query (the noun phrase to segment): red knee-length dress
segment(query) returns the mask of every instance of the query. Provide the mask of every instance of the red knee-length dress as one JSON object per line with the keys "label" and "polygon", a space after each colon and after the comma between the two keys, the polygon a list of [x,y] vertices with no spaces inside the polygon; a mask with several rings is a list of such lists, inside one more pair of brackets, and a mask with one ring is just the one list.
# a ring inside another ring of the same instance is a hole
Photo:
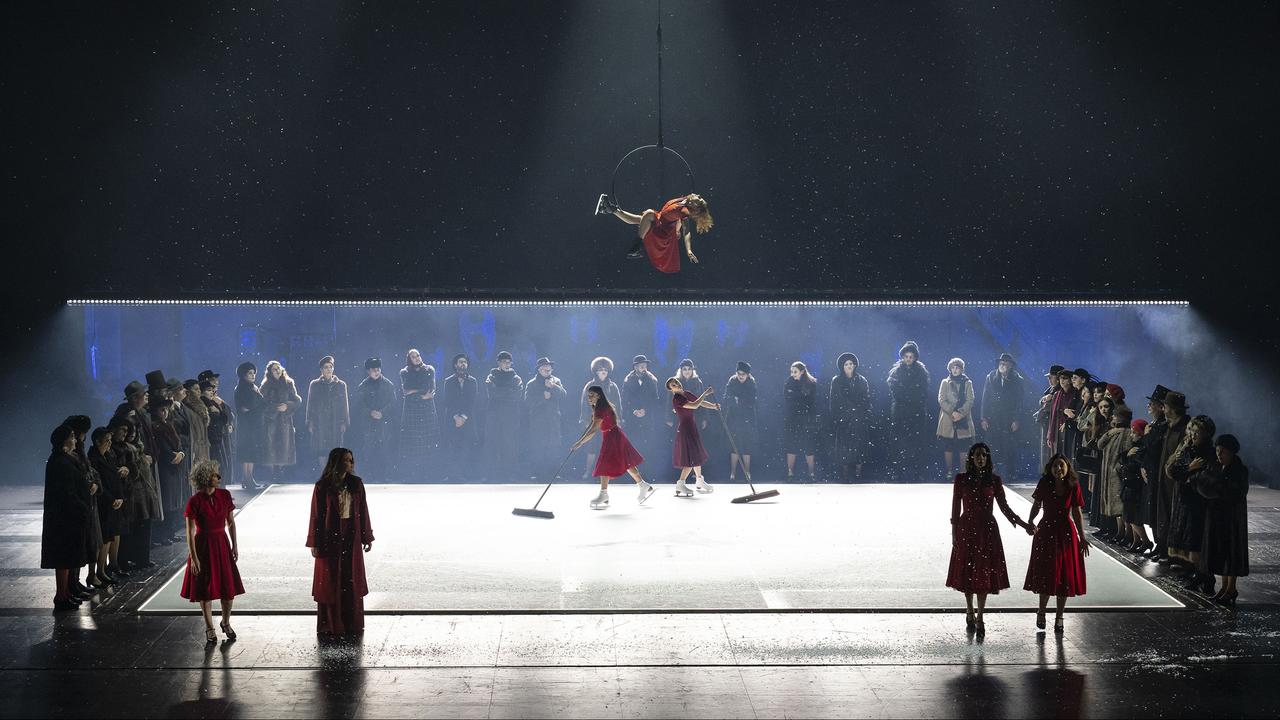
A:
{"label": "red knee-length dress", "polygon": [[195,521],[196,531],[194,539],[195,555],[200,564],[200,573],[196,575],[189,558],[180,593],[182,597],[194,602],[227,599],[232,598],[245,592],[237,567],[231,553],[231,547],[226,531],[227,520],[235,508],[231,494],[227,490],[219,488],[212,493],[198,492],[189,499],[183,515]]}
{"label": "red knee-length dress", "polygon": [[673,466],[677,468],[698,467],[704,464],[708,458],[708,454],[701,442],[694,411],[683,407],[688,403],[697,403],[698,396],[687,391],[672,395],[673,408],[678,418],[678,423],[673,448]]}
{"label": "red knee-length dress", "polygon": [[643,245],[653,267],[664,273],[677,273],[680,269],[681,222],[690,216],[690,212],[685,206],[685,198],[681,197],[667,201],[644,236]]}
{"label": "red knee-length dress", "polygon": [[625,474],[629,469],[637,467],[643,462],[643,457],[632,445],[618,426],[614,410],[606,403],[602,402],[593,409],[594,417],[600,420],[599,430],[602,436],[601,448],[593,473],[594,477],[616,477]]}
{"label": "red knee-length dress", "polygon": [[1073,487],[1064,486],[1062,495],[1056,494],[1056,480],[1050,476],[1042,476],[1032,496],[1043,505],[1043,514],[1034,537],[1024,589],[1034,593],[1070,597],[1086,594],[1086,579],[1084,562],[1079,543],[1078,531],[1071,516],[1071,507],[1083,507],[1082,492],[1078,483]]}
{"label": "red knee-length dress", "polygon": [[995,475],[984,478],[974,478],[967,474],[960,474],[955,477],[953,487],[953,503],[951,516],[955,535],[946,582],[946,586],[967,593],[995,594],[1010,587],[1004,550],[997,522],[993,515],[993,504],[998,504],[1003,515],[1016,525],[1020,521],[1008,505],[1001,478]]}

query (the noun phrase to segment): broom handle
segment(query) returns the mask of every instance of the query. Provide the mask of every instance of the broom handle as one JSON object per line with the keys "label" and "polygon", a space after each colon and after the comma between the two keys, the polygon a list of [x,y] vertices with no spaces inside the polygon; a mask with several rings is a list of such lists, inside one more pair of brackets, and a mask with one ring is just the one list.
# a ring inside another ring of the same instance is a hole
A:
{"label": "broom handle", "polygon": [[561,472],[575,451],[574,449],[571,449],[562,462],[550,481],[549,482],[533,507],[533,509],[536,509],[549,490],[552,484],[559,476]]}
{"label": "broom handle", "polygon": [[[730,443],[734,456],[742,457],[737,448],[736,443],[731,432],[728,427],[722,411],[718,409],[716,412],[721,422],[723,428]],[[744,462],[742,466],[749,485],[751,489],[752,494],[756,493],[751,477],[750,471]]]}

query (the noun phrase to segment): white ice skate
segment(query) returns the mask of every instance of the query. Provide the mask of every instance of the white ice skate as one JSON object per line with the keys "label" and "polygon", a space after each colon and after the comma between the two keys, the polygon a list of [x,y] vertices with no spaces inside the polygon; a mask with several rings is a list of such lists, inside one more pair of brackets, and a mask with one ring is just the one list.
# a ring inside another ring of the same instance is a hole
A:
{"label": "white ice skate", "polygon": [[597,497],[590,502],[590,507],[593,509],[606,509],[609,505],[609,496],[607,490],[602,489],[597,496]]}
{"label": "white ice skate", "polygon": [[639,504],[644,504],[655,491],[652,485],[646,481],[642,481],[638,483],[638,493],[639,491],[638,500]]}
{"label": "white ice skate", "polygon": [[689,498],[693,497],[693,492],[682,479],[676,482],[675,491],[675,496],[678,497]]}
{"label": "white ice skate", "polygon": [[713,492],[714,488],[710,485],[700,476],[696,478],[695,487],[698,493],[709,494]]}

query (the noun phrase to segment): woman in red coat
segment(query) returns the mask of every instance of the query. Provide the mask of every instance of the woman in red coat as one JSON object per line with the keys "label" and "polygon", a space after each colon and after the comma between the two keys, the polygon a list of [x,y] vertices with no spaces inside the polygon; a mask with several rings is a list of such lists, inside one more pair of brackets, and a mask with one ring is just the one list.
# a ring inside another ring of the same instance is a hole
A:
{"label": "woman in red coat", "polygon": [[306,545],[315,559],[312,594],[317,606],[317,632],[323,635],[349,635],[364,632],[363,598],[368,592],[363,554],[372,550],[373,537],[366,496],[362,480],[353,473],[355,463],[352,451],[345,448],[334,448],[330,452],[321,477],[314,485],[310,522]]}
{"label": "woman in red coat", "polygon": [[680,470],[675,491],[676,497],[692,497],[692,493],[685,483],[690,473],[695,473],[697,492],[710,493],[714,489],[703,479],[701,466],[708,459],[708,455],[701,442],[694,411],[699,408],[719,409],[719,405],[707,401],[706,397],[713,393],[713,389],[708,386],[700,396],[684,390],[680,381],[676,378],[670,378],[666,384],[666,388],[672,395],[672,406],[678,420],[673,448],[673,466]]}
{"label": "woman in red coat", "polygon": [[1067,458],[1059,453],[1051,457],[1033,494],[1033,506],[1027,523],[1033,523],[1042,508],[1045,515],[1035,531],[1024,589],[1039,594],[1039,609],[1036,616],[1037,628],[1044,629],[1047,603],[1050,596],[1056,596],[1055,633],[1063,633],[1063,612],[1067,597],[1083,595],[1087,592],[1084,559],[1089,553],[1089,544],[1080,529],[1084,526],[1081,510],[1083,499],[1079,481]]}
{"label": "woman in red coat", "polygon": [[638,226],[638,239],[627,256],[631,258],[639,258],[645,253],[654,267],[662,273],[674,273],[680,271],[680,257],[679,242],[683,240],[686,255],[690,261],[696,264],[698,260],[691,247],[692,235],[689,226],[690,221],[699,234],[707,233],[714,225],[706,200],[695,193],[666,201],[660,212],[649,209],[638,215],[621,210],[608,195],[602,195],[597,206],[597,214],[611,214],[629,224]]}
{"label": "woman in red coat", "polygon": [[637,468],[643,461],[641,454],[634,448],[618,425],[616,412],[600,386],[590,386],[586,393],[587,402],[593,409],[592,419],[581,437],[570,448],[575,451],[586,443],[598,430],[602,435],[601,450],[592,474],[600,479],[601,488],[599,494],[590,504],[591,509],[603,509],[609,506],[608,485],[611,478],[628,474],[635,480],[639,493],[639,501],[642,505],[654,491],[651,485],[644,480]]}
{"label": "woman in red coat", "polygon": [[193,602],[199,602],[206,625],[206,639],[209,644],[218,642],[211,616],[212,600],[219,599],[221,608],[221,629],[228,640],[236,640],[236,634],[229,624],[234,597],[245,592],[236,564],[238,557],[238,545],[234,515],[235,505],[230,493],[220,487],[222,479],[217,463],[205,460],[193,467],[188,479],[195,492],[189,499],[184,510],[189,556],[180,595]]}
{"label": "woman in red coat", "polygon": [[[1034,533],[1034,527],[1021,520],[1009,507],[1000,477],[994,474],[990,448],[984,443],[976,443],[967,453],[966,472],[955,476],[951,517],[952,531],[952,550],[946,586],[964,592],[966,601],[966,627],[980,634],[985,634],[983,614],[987,595],[1010,587],[1002,542],[997,523],[993,515],[993,504],[998,504],[1002,513],[1013,525],[1023,527],[1030,534]],[[976,613],[974,602],[977,598]]]}

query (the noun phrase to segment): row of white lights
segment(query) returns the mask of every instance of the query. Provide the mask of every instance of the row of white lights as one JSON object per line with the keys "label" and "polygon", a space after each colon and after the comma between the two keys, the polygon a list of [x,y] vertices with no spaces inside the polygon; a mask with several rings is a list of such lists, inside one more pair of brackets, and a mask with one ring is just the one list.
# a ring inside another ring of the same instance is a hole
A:
{"label": "row of white lights", "polygon": [[870,301],[808,300],[732,301],[710,300],[691,301],[685,300],[661,301],[637,300],[326,300],[263,300],[241,299],[232,300],[154,299],[74,299],[66,302],[71,306],[111,305],[116,306],[156,305],[205,306],[486,306],[575,306],[588,307],[611,306],[812,306],[832,307],[855,306],[1077,306],[1189,306],[1187,300],[1046,300],[1042,301],[1020,300],[880,300]]}

